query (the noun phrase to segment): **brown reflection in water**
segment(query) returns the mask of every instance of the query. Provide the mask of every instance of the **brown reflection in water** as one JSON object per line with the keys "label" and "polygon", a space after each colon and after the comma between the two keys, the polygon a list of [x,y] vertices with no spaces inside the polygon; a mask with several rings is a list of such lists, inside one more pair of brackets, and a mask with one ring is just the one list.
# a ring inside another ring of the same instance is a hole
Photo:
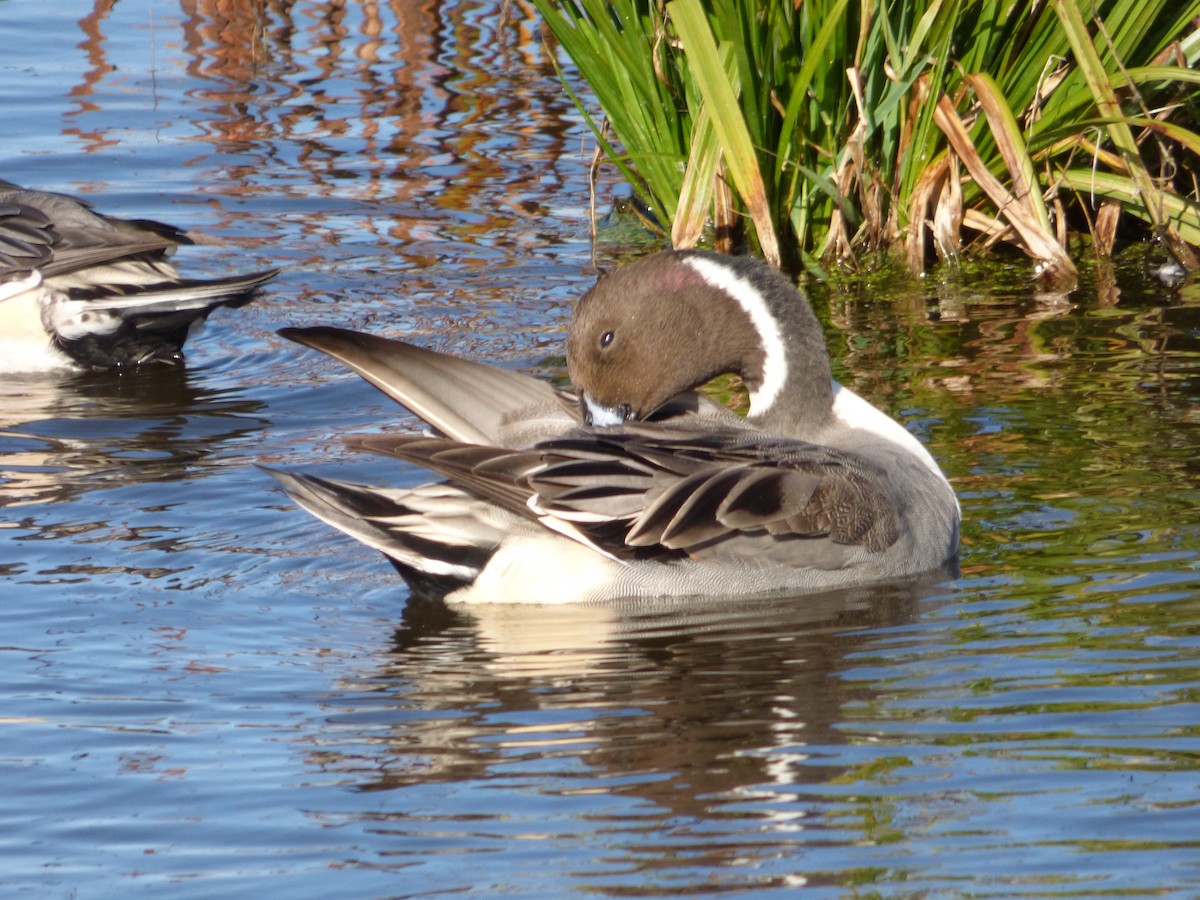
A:
{"label": "brown reflection in water", "polygon": [[[577,150],[564,144],[575,117],[541,41],[535,12],[528,3],[485,5],[439,0],[286,3],[281,0],[180,0],[186,81],[163,99],[165,121],[184,123],[197,151],[180,164],[202,171],[203,195],[220,204],[222,197],[269,198],[272,218],[300,233],[276,236],[281,254],[303,256],[292,264],[328,263],[328,247],[366,237],[418,266],[434,264],[445,254],[446,239],[536,241],[536,228],[522,224],[531,217],[546,216],[564,161]],[[72,93],[83,101],[66,131],[84,138],[92,151],[114,143],[106,131],[85,126],[88,117],[108,115],[99,99],[114,68],[105,62],[105,24],[112,0],[101,0],[80,24],[91,69]],[[466,255],[462,265],[485,271],[495,260]],[[122,84],[122,102],[130,102],[130,85]],[[287,198],[303,201],[293,214]]]}
{"label": "brown reflection in water", "polygon": [[[84,82],[69,91],[68,96],[79,98],[89,98],[94,92],[95,86],[117,68],[107,61],[104,45],[104,37],[100,26],[113,7],[115,0],[97,0],[90,14],[79,21],[79,25],[85,36],[78,46],[84,51],[91,67],[84,73]],[[104,138],[99,131],[86,132],[79,129],[67,128],[64,133],[77,136],[84,142],[85,152],[96,152],[116,145],[118,141]],[[96,112],[101,108],[89,99],[80,99],[79,108],[73,115],[83,112]]]}
{"label": "brown reflection in water", "polygon": [[[353,178],[352,194],[362,199],[397,201],[435,192],[439,207],[477,212],[474,185],[511,178],[493,154],[477,153],[478,145],[490,137],[474,127],[485,121],[500,125],[504,115],[522,114],[522,120],[504,137],[561,135],[566,126],[558,119],[536,121],[539,106],[529,108],[496,88],[498,72],[506,63],[493,57],[499,34],[497,16],[475,22],[469,4],[410,0],[355,4],[358,31],[351,32],[346,2],[313,3],[300,7],[185,0],[188,73],[205,85],[193,95],[204,102],[218,149],[239,149],[247,142],[291,141],[298,146],[297,161],[319,185],[345,187],[337,181]],[[458,167],[452,180],[425,170],[469,161],[473,165]],[[549,71],[547,60],[537,61],[532,53],[519,60],[543,75]],[[540,156],[549,161],[558,157],[562,144],[550,143]],[[343,145],[348,141],[354,145],[353,158]]]}
{"label": "brown reflection in water", "polygon": [[239,117],[235,106],[249,100],[249,88],[260,75],[260,67],[265,59],[267,15],[283,13],[289,6],[267,0],[248,2],[241,0],[181,0],[180,7],[186,19],[184,25],[185,46],[191,59],[188,69],[189,75],[227,84],[244,86],[242,91],[231,90],[223,95],[219,90],[205,94],[206,99],[227,101],[226,113],[231,119]]}

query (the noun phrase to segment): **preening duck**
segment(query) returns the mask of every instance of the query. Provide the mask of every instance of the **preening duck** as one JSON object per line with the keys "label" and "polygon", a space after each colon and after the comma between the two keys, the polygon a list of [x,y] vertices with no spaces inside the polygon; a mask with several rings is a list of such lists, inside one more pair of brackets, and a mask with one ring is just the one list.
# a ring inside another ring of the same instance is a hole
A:
{"label": "preening duck", "polygon": [[215,308],[248,303],[256,289],[278,274],[278,269],[214,279],[184,279],[167,259],[178,245],[193,243],[181,229],[151,220],[127,220],[96,213],[88,203],[68,195],[25,189],[0,179],[0,372],[40,371],[63,368],[97,369],[179,359],[186,338]]}
{"label": "preening duck", "polygon": [[[462,602],[577,602],[648,596],[740,596],[812,591],[912,578],[954,566],[960,515],[954,491],[930,454],[904,427],[833,380],[819,324],[802,292],[759,260],[693,251],[665,251],[634,262],[601,279],[579,303],[569,330],[567,356],[574,396],[533,378],[398,342],[335,328],[284,329],[280,334],[337,358],[427,422],[437,435],[381,435],[352,437],[350,446],[418,464],[446,480],[412,489],[381,488],[300,474],[273,472],[299,506],[386,555],[416,591]],[[749,415],[740,418],[695,392],[713,376],[729,371],[740,375],[749,390]]]}

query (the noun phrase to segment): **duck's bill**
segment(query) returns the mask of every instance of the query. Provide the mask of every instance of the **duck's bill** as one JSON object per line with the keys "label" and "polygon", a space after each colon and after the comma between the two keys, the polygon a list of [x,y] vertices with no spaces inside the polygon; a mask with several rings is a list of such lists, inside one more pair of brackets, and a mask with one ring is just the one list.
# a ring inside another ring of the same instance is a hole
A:
{"label": "duck's bill", "polygon": [[632,417],[632,409],[627,403],[614,407],[603,406],[585,394],[581,396],[584,424],[593,427],[610,427],[622,425]]}

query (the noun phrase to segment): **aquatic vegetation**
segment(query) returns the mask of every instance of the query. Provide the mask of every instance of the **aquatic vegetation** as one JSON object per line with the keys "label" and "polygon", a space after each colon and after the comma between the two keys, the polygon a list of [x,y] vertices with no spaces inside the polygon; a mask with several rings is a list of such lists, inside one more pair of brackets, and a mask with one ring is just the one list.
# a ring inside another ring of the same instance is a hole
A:
{"label": "aquatic vegetation", "polygon": [[1071,235],[1090,235],[1097,254],[1107,255],[1119,233],[1155,238],[1185,270],[1200,266],[1200,187],[1195,176],[1200,148],[1197,108],[1200,0],[921,0],[911,3],[839,0],[671,0],[534,0],[552,32],[590,87],[602,116],[576,95],[602,148],[677,247],[693,246],[710,229],[718,246],[745,242],[785,267],[867,261],[882,253],[899,253],[918,271],[935,258],[955,258],[965,250],[1010,244],[1037,261],[1042,280],[1061,287],[1073,283],[1077,271],[1068,248]]}

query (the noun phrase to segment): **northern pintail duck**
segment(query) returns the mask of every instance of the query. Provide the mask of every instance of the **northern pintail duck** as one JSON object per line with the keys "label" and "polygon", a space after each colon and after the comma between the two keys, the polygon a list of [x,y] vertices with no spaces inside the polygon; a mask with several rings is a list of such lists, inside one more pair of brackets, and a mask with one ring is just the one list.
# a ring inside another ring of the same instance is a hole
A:
{"label": "northern pintail duck", "polygon": [[[440,474],[446,481],[409,489],[380,488],[306,475],[273,472],[299,506],[386,555],[415,590],[465,602],[571,602],[648,596],[745,595],[814,591],[916,576],[953,566],[961,514],[952,488],[927,450],[901,425],[833,380],[818,322],[804,296],[784,277],[755,259],[668,250],[632,263],[600,280],[579,303],[568,333],[567,358],[574,396],[537,379],[385,339],[333,328],[283,329],[281,335],[334,356],[425,420],[438,435],[378,435],[352,437],[350,446],[412,462]],[[725,371],[739,374],[749,390],[749,415],[737,417],[694,391]]]}
{"label": "northern pintail duck", "polygon": [[193,243],[180,229],[150,220],[129,220],[98,214],[86,202],[64,194],[27,190],[0,179],[0,372],[13,372],[71,368],[96,369],[180,358],[181,347],[191,332],[217,307],[240,305],[250,300],[256,288],[276,276],[278,269],[215,279],[184,279],[167,259],[178,245]]}

